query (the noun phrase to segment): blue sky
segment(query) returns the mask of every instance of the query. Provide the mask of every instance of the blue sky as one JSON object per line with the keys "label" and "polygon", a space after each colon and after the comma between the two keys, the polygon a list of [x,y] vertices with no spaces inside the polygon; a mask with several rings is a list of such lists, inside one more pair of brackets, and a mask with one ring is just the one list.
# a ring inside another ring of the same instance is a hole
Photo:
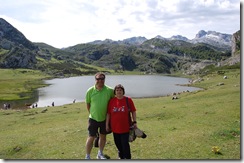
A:
{"label": "blue sky", "polygon": [[182,35],[192,40],[200,30],[211,31],[215,31],[228,34],[232,34],[240,29],[240,0],[0,0],[0,17],[6,20],[26,36],[31,42],[43,42],[58,48],[72,46],[77,44],[90,42],[96,40],[112,39],[116,41],[136,36],[143,36],[150,39],[159,35],[163,37],[168,38],[174,35]]}

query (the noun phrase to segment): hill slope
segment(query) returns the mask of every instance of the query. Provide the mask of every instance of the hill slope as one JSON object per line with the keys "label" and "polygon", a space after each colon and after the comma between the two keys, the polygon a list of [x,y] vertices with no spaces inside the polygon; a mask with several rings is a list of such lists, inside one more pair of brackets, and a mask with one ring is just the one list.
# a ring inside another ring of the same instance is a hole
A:
{"label": "hill slope", "polygon": [[[202,30],[198,33],[193,41],[179,35],[168,39],[166,39],[160,36],[150,39],[146,39],[145,37],[134,37],[122,40],[123,41],[115,41],[107,39],[103,41],[98,40],[96,41],[84,44],[79,44],[62,49],[58,49],[44,43],[33,43],[27,39],[26,39],[24,35],[1,17],[0,22],[0,68],[25,68],[36,69],[55,76],[63,76],[78,75],[93,74],[97,71],[115,72],[130,71],[139,71],[145,73],[156,73],[169,74],[177,72],[185,73],[191,66],[202,62],[217,65],[220,61],[224,61],[231,57],[231,53],[233,50],[230,45],[230,35],[211,31],[206,32]],[[232,46],[238,47],[236,41]],[[216,41],[220,44],[217,45],[211,41]],[[205,62],[205,60],[212,61],[210,62]]]}

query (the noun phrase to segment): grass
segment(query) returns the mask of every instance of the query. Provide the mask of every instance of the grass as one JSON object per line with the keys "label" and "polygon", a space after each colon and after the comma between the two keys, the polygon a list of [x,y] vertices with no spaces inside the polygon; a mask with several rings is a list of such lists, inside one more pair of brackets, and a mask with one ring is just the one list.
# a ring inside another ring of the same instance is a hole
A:
{"label": "grass", "polygon": [[39,71],[26,69],[0,69],[0,77],[1,75],[0,82],[0,100],[2,101],[15,100],[27,99],[31,96],[34,89],[44,86],[44,85],[41,80],[42,79],[49,76],[47,76]]}
{"label": "grass", "polygon": [[[203,77],[204,80],[193,85],[204,88],[204,90],[193,92],[187,92],[179,94],[177,100],[172,100],[172,96],[162,97],[133,99],[137,110],[137,117],[138,127],[147,133],[147,139],[138,138],[131,143],[132,159],[161,160],[241,160],[241,145],[240,136],[241,132],[240,123],[241,119],[240,110],[240,76],[236,76],[240,70],[232,69],[225,73],[228,78],[223,80],[223,76],[213,73]],[[84,103],[76,103],[67,105],[43,108],[30,109],[22,111],[12,110],[0,110],[0,117],[1,121],[0,126],[0,158],[5,159],[81,159],[85,158],[85,144],[87,136],[87,125],[88,113]],[[108,155],[113,159],[117,159],[117,152],[113,140],[112,134],[107,135],[107,142],[104,153]],[[93,148],[91,157],[96,159],[97,148]],[[220,150],[216,153],[212,152],[212,148],[217,146]],[[219,83],[224,83],[224,85],[219,85]],[[47,112],[43,112],[46,108]]]}

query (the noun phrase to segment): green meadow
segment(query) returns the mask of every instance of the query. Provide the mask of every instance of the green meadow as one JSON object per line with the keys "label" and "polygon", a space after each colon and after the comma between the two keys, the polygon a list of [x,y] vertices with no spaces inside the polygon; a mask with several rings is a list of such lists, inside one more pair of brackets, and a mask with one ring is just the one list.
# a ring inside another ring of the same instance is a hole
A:
{"label": "green meadow", "polygon": [[45,86],[42,81],[43,78],[47,78],[50,77],[41,72],[36,70],[24,69],[0,69],[0,100],[2,101],[15,100],[27,99],[31,97],[33,90],[40,87]]}
{"label": "green meadow", "polygon": [[[202,80],[193,84],[193,86],[204,88],[203,90],[192,92],[182,92],[177,95],[178,99],[172,101],[172,96],[133,99],[137,110],[137,117],[138,127],[147,134],[147,139],[137,138],[134,142],[130,143],[131,147],[132,159],[161,160],[241,160],[241,105],[240,97],[241,93],[240,73],[240,69],[229,69],[224,72],[228,79],[223,79],[223,73],[221,75],[214,71],[202,77]],[[0,159],[63,159],[84,159],[85,155],[85,144],[87,136],[87,127],[88,113],[84,102],[60,106],[39,108],[23,110],[0,110]],[[33,87],[41,86],[41,83],[35,83],[45,76],[42,74],[29,72],[23,74],[28,79],[19,78],[26,88],[20,87],[13,90],[8,90],[10,94],[23,91],[28,92],[33,89],[28,82],[34,81]],[[117,152],[113,140],[112,134],[107,135],[107,143],[103,152],[112,159],[117,159]],[[1,91],[12,84],[8,73],[5,78],[1,78],[0,84],[5,79],[5,86],[1,85]],[[96,159],[98,148],[92,148],[91,158]],[[14,97],[9,98],[7,93],[3,98],[10,99]]]}

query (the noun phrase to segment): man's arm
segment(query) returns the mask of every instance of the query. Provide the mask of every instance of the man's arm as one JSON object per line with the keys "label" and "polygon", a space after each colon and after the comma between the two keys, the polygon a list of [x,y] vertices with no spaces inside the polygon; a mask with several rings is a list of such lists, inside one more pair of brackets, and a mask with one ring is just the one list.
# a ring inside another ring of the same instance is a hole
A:
{"label": "man's arm", "polygon": [[87,103],[87,109],[90,114],[90,103]]}

